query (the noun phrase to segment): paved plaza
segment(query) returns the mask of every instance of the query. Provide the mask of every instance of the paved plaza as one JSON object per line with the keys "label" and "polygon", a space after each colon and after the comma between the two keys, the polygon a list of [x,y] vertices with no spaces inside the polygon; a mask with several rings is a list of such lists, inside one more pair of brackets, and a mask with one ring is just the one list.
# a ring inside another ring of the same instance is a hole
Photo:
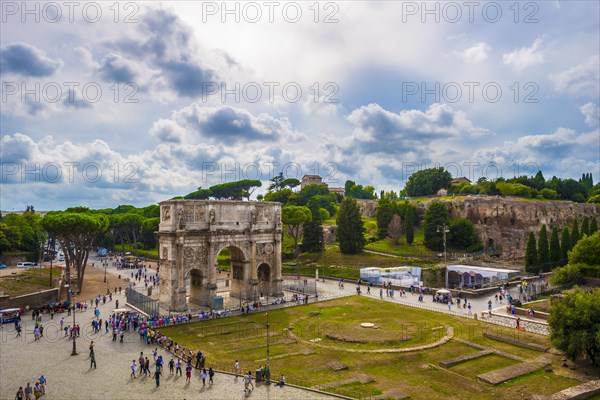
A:
{"label": "paved plaza", "polygon": [[[13,323],[3,326],[0,339],[0,398],[13,400],[19,386],[25,387],[28,381],[33,385],[42,374],[48,379],[46,394],[42,399],[135,399],[142,398],[165,399],[189,399],[196,398],[222,400],[231,399],[245,399],[243,378],[217,372],[213,385],[203,387],[198,371],[194,370],[190,384],[185,384],[185,371],[183,377],[169,377],[168,366],[164,369],[161,385],[158,389],[153,378],[141,376],[136,379],[130,379],[130,366],[133,359],[138,359],[141,351],[152,361],[152,352],[155,346],[140,342],[138,334],[134,332],[125,336],[124,343],[112,342],[112,334],[93,334],[90,324],[94,317],[90,308],[87,312],[76,312],[76,322],[82,326],[81,337],[76,340],[78,356],[71,356],[72,342],[60,330],[60,318],[65,317],[65,324],[72,324],[72,316],[67,318],[66,313],[56,314],[52,321],[47,313],[43,315],[44,337],[39,341],[34,341],[33,331],[34,323],[28,314],[22,321],[23,330],[22,337],[17,338]],[[258,383],[249,398],[262,399],[324,399],[330,396],[288,386],[279,387]],[[114,301],[118,298],[121,305],[125,303],[124,295],[113,296],[113,302],[100,306],[101,318],[105,319],[114,307]],[[90,368],[89,344],[93,339],[97,365],[97,369]],[[167,364],[172,356],[163,349],[158,350]],[[242,366],[247,371],[257,366]],[[211,364],[211,360],[207,360],[207,369]]]}

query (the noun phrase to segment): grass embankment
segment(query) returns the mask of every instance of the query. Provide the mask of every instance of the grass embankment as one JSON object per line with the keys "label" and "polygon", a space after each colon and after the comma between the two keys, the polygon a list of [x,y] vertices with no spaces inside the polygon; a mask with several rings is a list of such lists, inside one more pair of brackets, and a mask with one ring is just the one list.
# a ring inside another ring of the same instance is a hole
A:
{"label": "grass embankment", "polygon": [[45,268],[35,267],[37,268],[25,269],[15,269],[14,271],[18,275],[10,275],[0,278],[0,292],[2,292],[6,295],[17,296],[37,292],[37,291],[50,289],[58,286],[58,281],[61,275],[61,270],[57,268],[52,268],[52,285],[50,285],[50,268]]}
{"label": "grass embankment", "polygon": [[159,259],[158,248],[145,250],[139,249],[133,249],[133,246],[127,243],[122,246],[119,244],[114,247],[117,252],[131,252],[133,256],[148,258],[146,259],[157,260]]}
{"label": "grass embankment", "polygon": [[[325,391],[361,398],[389,393],[393,390],[409,395],[413,399],[459,398],[464,399],[514,398],[530,397],[534,394],[550,394],[580,383],[566,376],[559,356],[525,349],[483,337],[485,330],[526,341],[549,346],[549,338],[498,326],[492,326],[473,320],[468,320],[359,296],[346,298],[269,312],[270,333],[269,338],[271,376],[275,379],[283,372],[288,382],[310,387],[320,387]],[[247,316],[216,320],[163,329],[162,332],[186,348],[201,349],[207,358],[207,365],[230,371],[238,359],[243,370],[253,370],[266,363],[266,315],[262,312]],[[402,353],[360,353],[349,351],[358,349],[369,350],[406,347],[432,343],[444,334],[443,325],[452,325],[457,337],[531,360],[542,355],[551,362],[554,372],[538,371],[494,387],[473,378],[478,374],[513,364],[513,360],[506,357],[494,355],[472,360],[447,370],[438,366],[441,361],[480,350],[455,340],[431,349]],[[333,360],[341,363],[348,368],[335,371],[330,364]],[[360,328],[362,322],[373,322],[379,329]]]}

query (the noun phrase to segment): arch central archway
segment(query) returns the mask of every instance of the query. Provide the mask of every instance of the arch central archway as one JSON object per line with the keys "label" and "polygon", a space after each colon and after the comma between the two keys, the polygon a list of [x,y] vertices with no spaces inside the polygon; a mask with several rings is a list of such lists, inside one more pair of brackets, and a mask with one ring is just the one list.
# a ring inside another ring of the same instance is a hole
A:
{"label": "arch central archway", "polygon": [[258,267],[257,272],[258,282],[260,297],[270,294],[271,276],[271,267],[266,263],[261,263]]}
{"label": "arch central archway", "polygon": [[[160,203],[160,221],[158,234],[160,265],[160,279],[159,300],[162,308],[180,311],[187,310],[188,302],[207,306],[211,308],[223,308],[219,294],[221,287],[229,284],[229,293],[245,301],[257,299],[260,289],[272,296],[282,296],[281,253],[282,226],[281,221],[281,203],[268,202],[187,200],[171,200]],[[225,248],[229,254],[230,271],[226,281],[221,282],[222,276],[218,270],[218,256]]]}

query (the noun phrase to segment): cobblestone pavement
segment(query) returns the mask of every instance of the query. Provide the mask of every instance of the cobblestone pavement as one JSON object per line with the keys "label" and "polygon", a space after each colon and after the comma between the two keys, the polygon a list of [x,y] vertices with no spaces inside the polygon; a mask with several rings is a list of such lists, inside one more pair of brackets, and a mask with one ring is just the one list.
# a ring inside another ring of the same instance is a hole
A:
{"label": "cobblestone pavement", "polygon": [[[274,385],[256,384],[256,388],[249,397],[245,397],[243,380],[228,374],[216,373],[214,384],[203,387],[198,373],[194,370],[190,384],[185,384],[185,377],[169,377],[168,366],[163,373],[160,387],[156,387],[154,379],[142,376],[135,379],[130,378],[130,366],[133,359],[138,359],[141,351],[152,360],[153,346],[140,342],[138,333],[127,334],[123,343],[113,342],[111,334],[93,334],[90,324],[93,318],[93,311],[76,312],[76,320],[82,327],[81,337],[76,340],[78,356],[71,356],[72,344],[60,331],[60,318],[65,317],[65,324],[72,324],[72,317],[67,317],[66,313],[57,314],[52,321],[47,314],[43,315],[44,337],[36,343],[32,332],[34,324],[30,316],[25,316],[22,323],[24,329],[21,337],[17,339],[13,324],[6,324],[0,333],[0,399],[13,399],[19,386],[25,387],[28,381],[33,385],[42,374],[48,379],[46,394],[42,399],[80,399],[190,399],[196,398],[222,400],[235,399],[322,399],[333,398],[326,395],[288,386],[281,388]],[[89,342],[94,340],[97,369],[90,369]],[[114,307],[114,302],[101,305],[101,318],[105,318]],[[165,350],[158,350],[167,364],[171,357]],[[115,296],[124,305],[125,300],[123,295]],[[210,359],[205,366],[210,367]]]}

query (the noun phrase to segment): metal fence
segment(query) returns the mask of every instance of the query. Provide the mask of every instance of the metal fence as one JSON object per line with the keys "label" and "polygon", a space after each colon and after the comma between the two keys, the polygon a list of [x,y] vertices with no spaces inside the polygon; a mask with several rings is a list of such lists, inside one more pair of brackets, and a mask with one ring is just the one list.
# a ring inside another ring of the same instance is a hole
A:
{"label": "metal fence", "polygon": [[317,290],[316,281],[307,279],[285,279],[283,282],[283,290],[291,291],[304,294],[305,295],[313,295],[313,296],[317,294]]}
{"label": "metal fence", "polygon": [[159,305],[158,301],[135,290],[131,288],[126,288],[126,298],[128,303],[139,309],[145,313],[151,316],[160,314],[159,309]]}

